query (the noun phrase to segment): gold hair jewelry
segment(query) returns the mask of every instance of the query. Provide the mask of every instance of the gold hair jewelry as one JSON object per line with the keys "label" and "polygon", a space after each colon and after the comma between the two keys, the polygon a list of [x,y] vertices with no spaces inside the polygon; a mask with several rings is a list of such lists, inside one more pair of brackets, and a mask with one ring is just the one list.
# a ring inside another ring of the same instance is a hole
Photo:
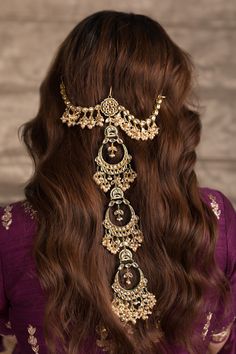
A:
{"label": "gold hair jewelry", "polygon": [[[124,191],[130,187],[130,183],[133,182],[136,177],[136,174],[131,167],[130,163],[132,158],[128,153],[128,151],[122,140],[118,136],[118,131],[116,127],[109,124],[105,129],[105,137],[99,150],[98,155],[95,159],[97,166],[97,172],[95,173],[93,178],[103,191],[106,192],[114,185],[118,186]],[[111,143],[107,150],[111,158],[115,157],[115,153],[117,152],[117,148],[115,144],[122,146],[123,152],[123,158],[119,163],[115,164],[111,164],[105,161],[103,157],[103,152],[105,147],[107,143]]]}
{"label": "gold hair jewelry", "polygon": [[[112,304],[112,309],[119,317],[122,322],[135,324],[138,319],[146,320],[151,313],[156,303],[155,295],[151,293],[147,290],[147,280],[139,266],[133,259],[132,251],[136,252],[143,242],[143,234],[138,225],[139,219],[129,201],[124,197],[124,193],[130,186],[137,176],[131,165],[132,156],[129,153],[127,148],[118,133],[118,125],[131,139],[142,140],[153,139],[158,133],[159,129],[155,122],[157,116],[159,112],[160,106],[165,96],[159,95],[156,100],[153,113],[145,120],[137,119],[132,115],[111,96],[111,89],[108,97],[94,107],[86,107],[74,106],[67,97],[64,84],[60,84],[61,94],[66,106],[66,110],[60,119],[70,127],[78,125],[82,128],[88,127],[90,129],[96,126],[103,126],[107,124],[104,131],[105,136],[100,147],[95,161],[97,165],[97,171],[93,174],[93,179],[104,192],[110,191],[110,199],[103,223],[105,233],[102,240],[102,244],[107,250],[113,254],[119,253],[120,264],[117,271],[112,287],[114,294]],[[113,163],[107,160],[107,156],[111,160],[117,159],[117,151],[122,150],[121,158]]]}
{"label": "gold hair jewelry", "polygon": [[[116,274],[114,282],[112,286],[114,293],[114,298],[112,302],[112,307],[115,313],[120,317],[121,321],[126,322],[130,322],[135,324],[137,319],[141,319],[145,320],[149,317],[147,316],[152,313],[152,309],[156,303],[155,297],[152,293],[148,292],[146,287],[147,281],[137,263],[133,261],[132,252],[125,248],[119,253],[120,265]],[[133,287],[131,279],[133,278],[136,271],[139,278],[137,285]],[[124,288],[120,281],[120,277],[123,277],[128,288]],[[130,285],[132,288],[129,289]]]}
{"label": "gold hair jewelry", "polygon": [[119,104],[111,95],[111,89],[108,97],[94,107],[88,107],[74,106],[68,98],[66,93],[64,83],[61,83],[60,87],[60,91],[66,107],[66,109],[61,118],[62,122],[67,124],[69,127],[78,125],[82,128],[88,127],[90,129],[96,126],[104,126],[104,118],[101,113],[102,113],[109,119],[105,119],[105,123],[111,123],[115,126],[119,126],[125,133],[133,139],[140,140],[152,139],[159,133],[159,128],[155,122],[162,102],[165,96],[159,95],[156,100],[152,114],[146,119],[137,119],[124,107],[119,105]]}
{"label": "gold hair jewelry", "polygon": [[[120,188],[116,187],[112,189],[110,194],[111,200],[108,206],[103,224],[105,228],[105,234],[102,243],[111,253],[115,254],[121,249],[128,247],[135,252],[141,244],[143,240],[143,236],[138,226],[138,221],[139,219],[129,201],[126,198],[125,200],[123,192]],[[113,214],[116,220],[120,222],[124,219],[124,210],[120,208],[122,204],[128,207],[130,212],[130,219],[125,225],[121,226],[117,226],[110,220],[111,208],[115,205],[117,207]]]}

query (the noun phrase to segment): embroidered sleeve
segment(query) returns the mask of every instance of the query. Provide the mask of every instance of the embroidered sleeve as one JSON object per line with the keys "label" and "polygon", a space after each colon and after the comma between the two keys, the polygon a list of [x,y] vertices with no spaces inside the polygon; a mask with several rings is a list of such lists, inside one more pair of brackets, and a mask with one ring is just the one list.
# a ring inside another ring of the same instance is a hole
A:
{"label": "embroidered sleeve", "polygon": [[236,325],[235,321],[236,317],[236,213],[230,201],[223,194],[218,192],[215,197],[212,194],[211,202],[211,206],[218,219],[223,215],[221,227],[224,234],[226,246],[226,265],[225,274],[229,282],[231,295],[229,309],[227,313],[224,313],[224,307],[220,303],[218,309],[214,314],[214,319],[212,327],[209,333],[210,341],[214,343],[219,343],[223,342],[227,339],[226,343],[220,353],[234,353],[236,342]]}

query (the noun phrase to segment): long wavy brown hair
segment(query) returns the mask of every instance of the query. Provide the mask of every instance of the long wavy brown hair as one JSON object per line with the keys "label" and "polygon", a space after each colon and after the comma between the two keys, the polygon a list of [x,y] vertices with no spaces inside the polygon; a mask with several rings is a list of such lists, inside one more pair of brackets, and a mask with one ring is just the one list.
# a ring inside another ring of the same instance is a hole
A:
{"label": "long wavy brown hair", "polygon": [[[211,293],[212,309],[220,297],[226,304],[228,289],[228,283],[215,264],[214,253],[217,236],[215,217],[209,207],[203,202],[194,169],[196,158],[195,149],[200,139],[201,125],[198,112],[190,103],[193,67],[189,56],[172,41],[160,24],[146,16],[112,11],[102,11],[87,17],[74,28],[61,45],[40,89],[40,107],[36,117],[24,125],[22,135],[35,164],[35,171],[25,190],[26,197],[38,212],[38,225],[34,251],[39,279],[48,297],[45,312],[45,338],[50,353],[56,353],[55,344],[58,339],[63,343],[66,353],[73,354],[84,351],[91,354],[96,352],[96,326],[104,325],[110,335],[106,343],[113,354],[150,353],[167,353],[168,342],[184,347],[191,353],[204,353],[205,346],[200,333],[196,333],[196,326],[204,321],[209,305],[206,295]],[[107,98],[111,85],[113,96],[136,116],[145,118],[150,114],[157,94],[164,94],[166,98],[162,105],[158,121],[160,133],[153,141],[139,142],[120,133],[133,158],[132,163],[138,176],[126,195],[140,218],[141,228],[144,234],[144,243],[134,256],[148,280],[148,289],[156,295],[157,303],[152,314],[147,321],[139,320],[130,333],[111,309],[112,293],[111,287],[117,267],[117,258],[110,254],[101,244],[104,214],[108,199],[95,183],[93,177],[96,167],[94,159],[103,138],[103,129],[97,127],[92,129],[70,128],[62,124],[60,118],[65,108],[58,86],[63,78],[68,95],[73,104],[83,106],[93,106]],[[86,350],[88,339],[95,345]]]}

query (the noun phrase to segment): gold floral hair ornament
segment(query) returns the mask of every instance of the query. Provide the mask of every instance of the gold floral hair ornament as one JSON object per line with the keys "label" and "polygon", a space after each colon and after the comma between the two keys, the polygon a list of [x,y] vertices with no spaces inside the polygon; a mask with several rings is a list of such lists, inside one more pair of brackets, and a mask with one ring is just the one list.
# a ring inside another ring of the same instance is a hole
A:
{"label": "gold floral hair ornament", "polygon": [[[139,227],[139,219],[129,201],[125,198],[124,193],[130,186],[137,176],[131,165],[132,156],[129,154],[128,150],[123,141],[119,136],[118,126],[132,139],[141,140],[153,139],[158,134],[159,128],[155,122],[162,102],[165,96],[159,95],[156,100],[152,114],[146,119],[137,119],[114,99],[111,94],[111,89],[108,97],[94,107],[88,107],[74,106],[67,97],[65,87],[61,82],[60,89],[62,97],[66,106],[65,111],[60,119],[70,127],[78,125],[82,128],[88,127],[90,129],[96,126],[105,126],[104,133],[104,138],[95,159],[97,170],[93,175],[93,179],[103,192],[110,192],[110,201],[108,205],[103,223],[104,229],[104,235],[102,240],[102,244],[107,250],[113,254],[119,254],[119,266],[112,286],[113,292],[112,309],[119,317],[123,323],[128,323],[135,324],[138,319],[146,320],[151,313],[156,303],[155,295],[147,290],[147,284],[148,282],[138,264],[134,261],[132,252],[136,252],[143,242],[143,234]],[[106,159],[107,155],[110,160],[117,159],[116,152],[121,149],[123,153],[119,162],[112,163]]]}

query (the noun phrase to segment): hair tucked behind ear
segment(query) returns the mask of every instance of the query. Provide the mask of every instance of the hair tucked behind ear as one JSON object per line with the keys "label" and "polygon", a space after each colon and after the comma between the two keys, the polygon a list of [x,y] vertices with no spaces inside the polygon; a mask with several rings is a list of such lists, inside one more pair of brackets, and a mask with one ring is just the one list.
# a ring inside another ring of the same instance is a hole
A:
{"label": "hair tucked behind ear", "polygon": [[[178,343],[193,353],[203,353],[204,344],[199,333],[195,333],[196,324],[201,323],[207,310],[206,294],[214,294],[226,301],[228,285],[214,262],[214,251],[216,239],[216,228],[214,216],[201,199],[194,167],[196,159],[195,148],[199,142],[201,126],[198,113],[188,105],[191,87],[192,64],[187,54],[174,44],[160,25],[148,17],[111,11],[103,11],[86,18],[75,27],[62,44],[40,90],[41,99],[38,115],[23,127],[23,138],[35,163],[35,173],[25,189],[26,196],[38,211],[39,219],[34,251],[39,279],[48,297],[45,318],[45,337],[51,353],[55,353],[54,344],[57,336],[64,342],[67,353],[74,354],[85,348],[87,340],[95,339],[96,326],[101,322],[108,329],[110,341],[106,342],[114,354],[167,353],[167,343]],[[156,295],[157,302],[154,312],[147,321],[138,321],[132,335],[125,329],[111,309],[112,290],[111,285],[117,265],[115,259],[101,244],[103,233],[102,223],[108,200],[93,181],[93,174],[96,169],[94,160],[103,138],[103,130],[98,127],[91,130],[78,127],[68,128],[59,120],[65,108],[58,89],[62,77],[73,105],[94,106],[107,96],[111,85],[114,98],[139,118],[150,115],[156,95],[160,92],[167,97],[162,106],[158,122],[161,131],[153,141],[141,142],[132,140],[122,133],[122,138],[133,158],[132,163],[138,176],[128,192],[128,198],[139,216],[144,236],[144,244],[134,255],[149,282],[149,290]],[[159,314],[160,326],[156,326]]]}

